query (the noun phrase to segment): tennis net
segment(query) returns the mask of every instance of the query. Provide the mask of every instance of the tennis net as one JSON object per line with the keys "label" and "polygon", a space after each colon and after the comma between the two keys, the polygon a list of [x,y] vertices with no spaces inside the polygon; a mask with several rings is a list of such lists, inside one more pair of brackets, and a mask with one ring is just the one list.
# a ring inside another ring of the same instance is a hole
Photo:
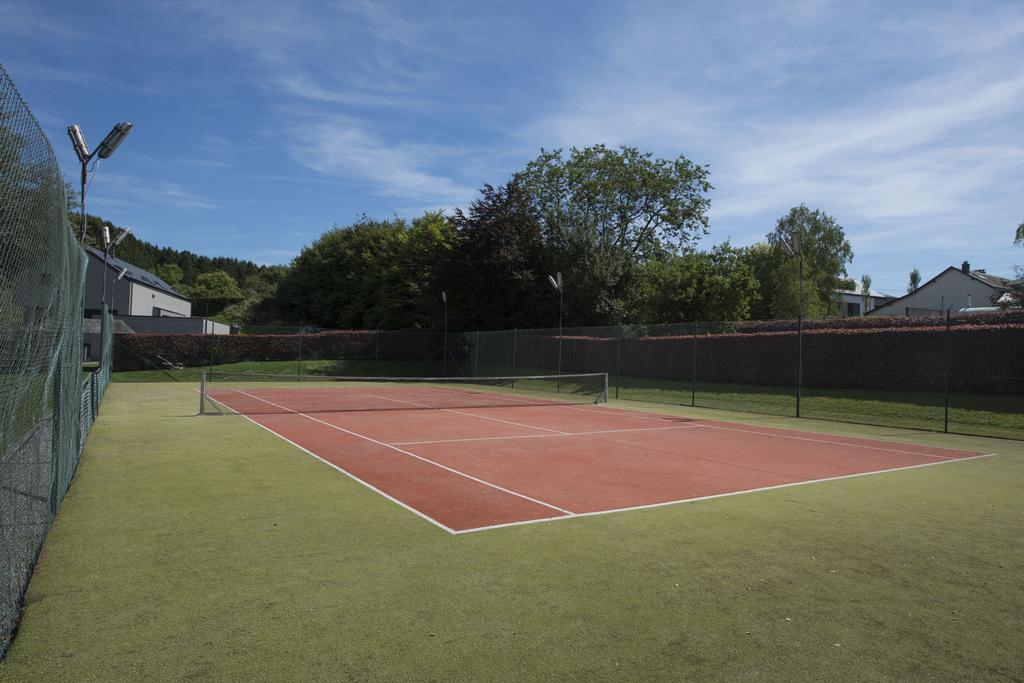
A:
{"label": "tennis net", "polygon": [[254,414],[410,410],[586,404],[602,403],[607,401],[607,373],[597,373],[500,377],[344,377],[208,372],[203,373],[201,381],[200,414]]}

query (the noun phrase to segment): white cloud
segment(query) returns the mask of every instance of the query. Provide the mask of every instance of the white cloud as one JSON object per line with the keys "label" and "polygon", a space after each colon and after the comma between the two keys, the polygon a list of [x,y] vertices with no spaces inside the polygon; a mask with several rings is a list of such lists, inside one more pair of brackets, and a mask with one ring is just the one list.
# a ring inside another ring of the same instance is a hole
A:
{"label": "white cloud", "polygon": [[429,169],[445,161],[450,162],[463,154],[462,150],[448,146],[417,143],[385,142],[374,134],[363,129],[356,122],[325,122],[297,127],[296,140],[289,153],[295,161],[316,171],[352,181],[369,183],[377,195],[416,200],[431,205],[463,204],[474,192],[473,188],[461,185],[446,175]]}

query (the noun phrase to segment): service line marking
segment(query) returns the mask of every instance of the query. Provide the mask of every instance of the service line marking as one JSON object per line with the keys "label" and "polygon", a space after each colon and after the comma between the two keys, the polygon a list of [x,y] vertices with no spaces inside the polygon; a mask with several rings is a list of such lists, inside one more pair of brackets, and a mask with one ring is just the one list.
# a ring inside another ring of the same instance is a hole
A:
{"label": "service line marking", "polygon": [[701,425],[674,425],[676,426],[645,428],[630,428],[575,432],[566,432],[551,434],[536,434],[501,436],[459,438],[402,442],[394,442],[390,445],[416,445],[484,441],[515,439],[551,438],[611,434],[634,432],[646,432],[670,430],[689,429],[698,427]]}
{"label": "service line marking", "polygon": [[294,414],[356,437],[433,465],[439,468],[489,487],[567,515],[576,514],[571,511],[473,476],[442,464],[428,458],[390,444],[379,441],[370,437],[324,421],[307,414],[299,412],[259,397],[237,389],[231,389],[236,392],[250,397]]}

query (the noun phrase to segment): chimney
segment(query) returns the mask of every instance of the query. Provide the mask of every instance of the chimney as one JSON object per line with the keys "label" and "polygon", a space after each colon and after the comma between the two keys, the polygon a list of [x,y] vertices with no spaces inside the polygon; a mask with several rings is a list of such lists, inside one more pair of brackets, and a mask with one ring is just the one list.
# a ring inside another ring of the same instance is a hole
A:
{"label": "chimney", "polygon": [[964,274],[969,274],[970,272],[970,264],[967,260],[963,261],[961,269]]}

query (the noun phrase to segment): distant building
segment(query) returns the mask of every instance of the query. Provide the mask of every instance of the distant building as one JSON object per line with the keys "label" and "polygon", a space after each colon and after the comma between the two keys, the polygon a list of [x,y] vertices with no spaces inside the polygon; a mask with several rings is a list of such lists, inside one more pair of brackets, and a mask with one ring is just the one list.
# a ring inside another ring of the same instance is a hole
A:
{"label": "distant building", "polygon": [[85,318],[100,316],[102,307],[104,277],[106,281],[107,300],[114,315],[129,315],[171,317],[189,317],[191,313],[191,303],[186,297],[156,275],[115,257],[108,257],[105,270],[103,252],[94,248],[86,247],[89,258],[86,280],[85,309]]}
{"label": "distant building", "polygon": [[985,270],[972,270],[969,263],[965,260],[959,269],[951,266],[921,285],[916,290],[877,307],[867,314],[874,316],[912,316],[941,315],[948,311],[957,312],[963,309],[987,308],[993,306],[1010,291],[1010,285],[1014,280],[988,274]]}
{"label": "distant building", "polygon": [[204,318],[191,318],[191,302],[181,293],[157,276],[134,265],[115,257],[108,257],[105,273],[103,252],[87,246],[88,262],[84,312],[85,318],[83,329],[84,358],[88,361],[99,361],[101,352],[101,317],[103,297],[103,277],[107,279],[106,294],[112,314],[116,317],[113,334],[151,333],[170,334],[230,334],[239,332],[236,327]]}
{"label": "distant building", "polygon": [[854,317],[863,315],[877,307],[895,299],[896,297],[870,288],[867,303],[867,309],[863,310],[864,304],[863,289],[861,284],[857,283],[853,289],[836,290],[840,303],[840,317]]}

